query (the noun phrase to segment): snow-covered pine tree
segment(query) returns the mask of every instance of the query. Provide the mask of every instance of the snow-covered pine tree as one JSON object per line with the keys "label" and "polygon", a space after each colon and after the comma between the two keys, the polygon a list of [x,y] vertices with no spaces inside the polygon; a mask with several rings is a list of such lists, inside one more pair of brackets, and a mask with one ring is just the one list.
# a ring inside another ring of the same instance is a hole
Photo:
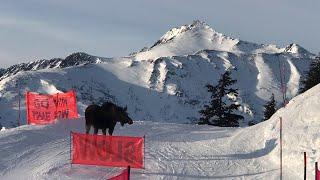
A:
{"label": "snow-covered pine tree", "polygon": [[273,96],[271,96],[269,101],[265,104],[267,105],[264,105],[264,116],[263,121],[270,119],[272,115],[276,112],[276,103],[273,92],[272,95]]}
{"label": "snow-covered pine tree", "polygon": [[[231,71],[226,71],[219,80],[217,85],[213,86],[209,84],[205,86],[211,94],[211,100],[209,105],[204,105],[204,109],[199,111],[202,117],[200,119],[199,124],[205,124],[224,127],[239,127],[239,120],[244,118],[243,116],[232,113],[240,106],[225,96],[230,95],[237,97],[238,95],[238,89],[230,88],[237,81],[231,78]],[[224,101],[230,101],[229,105]]]}
{"label": "snow-covered pine tree", "polygon": [[306,73],[306,77],[301,81],[302,85],[301,90],[300,88],[300,93],[302,93],[308,90],[316,85],[320,83],[320,56],[317,56],[313,62],[311,62],[309,69]]}

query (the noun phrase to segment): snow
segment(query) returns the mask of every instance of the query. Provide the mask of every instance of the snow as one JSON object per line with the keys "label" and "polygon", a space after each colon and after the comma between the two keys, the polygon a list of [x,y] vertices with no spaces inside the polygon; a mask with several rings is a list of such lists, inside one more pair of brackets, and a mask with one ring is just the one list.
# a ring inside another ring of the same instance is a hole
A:
{"label": "snow", "polygon": [[251,53],[255,54],[264,53],[273,54],[284,53],[288,53],[293,56],[306,58],[314,55],[308,51],[297,44],[293,43],[284,48],[280,48],[275,45],[271,44],[258,44],[241,40],[234,38],[228,36],[223,34],[216,31],[204,22],[200,21],[194,21],[193,24],[176,27],[170,30],[161,37],[154,45],[149,48],[146,48],[142,51],[132,54],[135,54],[131,57],[138,61],[143,60],[155,59],[163,57],[179,56],[195,54],[199,51],[204,50],[212,50],[230,52],[238,54],[242,54]]}
{"label": "snow", "polygon": [[37,91],[36,92],[40,93],[53,94],[57,93],[61,93],[61,91],[60,91],[53,85],[46,81],[42,79],[40,79],[40,83],[41,85]]}
{"label": "snow", "polygon": [[[78,103],[81,107],[80,114],[83,115],[83,108],[93,101],[100,103],[106,100],[110,100],[122,106],[128,105],[129,111],[135,119],[166,122],[189,123],[199,118],[199,111],[208,101],[210,96],[205,87],[209,83],[215,85],[221,74],[228,69],[232,69],[232,77],[237,79],[236,87],[239,91],[238,101],[241,106],[239,111],[245,118],[239,125],[246,126],[251,119],[258,122],[262,119],[263,107],[273,92],[278,103],[282,101],[280,87],[280,76],[279,63],[284,64],[287,89],[287,97],[292,98],[297,94],[300,84],[300,78],[307,69],[312,59],[294,57],[289,54],[240,54],[211,50],[202,50],[193,55],[168,57],[151,60],[143,60],[139,61],[129,58],[117,58],[109,59],[98,64],[91,64],[61,69],[46,69],[38,71],[21,72],[13,76],[3,79],[0,83],[1,105],[0,117],[2,117],[1,124],[6,127],[15,127],[17,117],[17,108],[13,109],[9,104],[17,104],[18,96],[17,83],[20,83],[20,92],[31,91],[46,94],[51,94],[76,88]],[[25,106],[24,99],[22,96],[22,117],[25,123]]]}
{"label": "snow", "polygon": [[[286,107],[281,109],[269,120],[254,126],[243,128],[222,128],[210,126],[144,121],[135,121],[133,125],[116,126],[115,135],[141,136],[146,135],[146,146],[145,169],[132,169],[132,179],[279,179],[279,117],[283,118],[283,149],[284,179],[301,179],[303,171],[303,152],[307,151],[308,161],[308,178],[313,177],[313,171],[314,163],[320,155],[318,149],[320,142],[318,137],[320,128],[319,115],[320,99],[318,95],[320,84],[305,93],[292,99]],[[75,165],[70,165],[69,137],[70,131],[79,132],[84,132],[84,118],[78,120],[61,121],[54,125],[42,126],[34,126],[26,125],[0,132],[0,157],[0,176],[4,179],[50,179],[104,179],[120,172],[121,168]]]}
{"label": "snow", "polygon": [[256,88],[256,93],[258,97],[262,99],[267,100],[269,99],[268,94],[270,94],[271,87],[275,84],[273,80],[275,78],[271,76],[273,75],[273,74],[269,66],[265,63],[263,58],[262,55],[258,55],[253,58],[255,58],[255,62],[258,72],[259,72],[257,78],[258,82]]}
{"label": "snow", "polygon": [[[243,158],[239,158],[233,154],[235,149],[233,139],[242,131],[233,129],[202,126],[188,125],[167,123],[135,122],[133,125],[122,128],[117,127],[115,131],[116,135],[128,135],[141,136],[146,135],[146,168],[142,170],[136,169],[132,170],[132,179],[191,179],[204,178],[208,179],[225,177],[234,179],[249,178],[253,179],[267,177],[277,177],[277,174],[267,167],[262,168],[250,159]],[[25,126],[18,128],[9,130],[0,134],[0,141],[1,147],[5,150],[0,152],[1,158],[0,174],[3,179],[18,179],[23,176],[26,179],[103,179],[120,172],[120,168],[110,168],[93,166],[75,165],[70,166],[69,136],[70,130],[80,132],[84,132],[83,126],[84,122],[82,119],[76,122],[71,121],[69,122],[64,121],[52,126],[37,127]]]}
{"label": "snow", "polygon": [[173,28],[162,36],[158,42],[160,44],[156,44],[147,51],[137,53],[134,57],[135,60],[141,60],[156,59],[162,57],[175,56],[188,55],[193,54],[200,50],[207,49],[213,49],[223,51],[232,51],[233,47],[240,41],[229,37],[217,32],[211,28],[205,23],[200,21],[196,21],[190,25],[185,25],[177,28]]}
{"label": "snow", "polygon": [[290,68],[291,73],[289,79],[288,83],[287,90],[290,95],[294,96],[298,94],[299,88],[300,78],[301,76],[297,69],[293,64],[291,60],[288,60],[288,61]]}

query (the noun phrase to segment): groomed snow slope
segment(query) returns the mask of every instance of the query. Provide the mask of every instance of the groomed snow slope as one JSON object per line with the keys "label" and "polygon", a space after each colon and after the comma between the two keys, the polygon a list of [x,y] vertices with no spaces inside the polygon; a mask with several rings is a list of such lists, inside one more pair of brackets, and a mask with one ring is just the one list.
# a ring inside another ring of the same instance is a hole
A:
{"label": "groomed snow slope", "polygon": [[[149,122],[136,121],[133,125],[122,127],[116,126],[115,135],[126,135],[141,136],[146,135],[146,169],[142,170],[134,169],[132,173],[132,179],[279,179],[279,117],[283,117],[284,179],[301,179],[303,175],[303,152],[306,151],[308,156],[308,178],[313,178],[313,163],[320,158],[320,152],[318,148],[320,144],[319,138],[320,126],[320,96],[320,84],[305,93],[291,100],[286,107],[281,109],[268,121],[246,128],[223,128],[182,124]],[[84,119],[76,121],[62,121],[54,125],[46,126],[22,126],[0,132],[0,177],[5,179],[104,179],[119,172],[120,168],[112,168],[76,165],[70,166],[69,161],[69,131],[84,132]]]}

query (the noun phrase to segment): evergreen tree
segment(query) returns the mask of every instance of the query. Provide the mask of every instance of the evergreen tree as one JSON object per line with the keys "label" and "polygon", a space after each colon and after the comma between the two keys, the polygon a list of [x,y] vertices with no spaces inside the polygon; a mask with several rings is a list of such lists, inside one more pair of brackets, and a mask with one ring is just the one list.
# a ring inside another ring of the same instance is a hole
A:
{"label": "evergreen tree", "polygon": [[[230,87],[237,82],[231,78],[231,71],[226,71],[219,80],[217,85],[213,86],[209,84],[205,86],[211,94],[211,100],[209,105],[204,105],[204,109],[199,111],[202,117],[200,119],[199,124],[205,124],[218,126],[225,127],[235,127],[239,126],[239,120],[244,118],[243,116],[232,113],[235,109],[236,111],[240,105],[230,100],[225,95],[232,95],[236,97],[238,96],[238,89],[234,89]],[[230,105],[227,105],[226,100],[230,101]]]}
{"label": "evergreen tree", "polygon": [[269,100],[265,106],[264,104],[264,117],[263,121],[270,119],[272,115],[276,112],[276,102],[274,96],[274,95],[273,93],[271,97],[270,98],[270,102]]}
{"label": "evergreen tree", "polygon": [[301,81],[302,85],[302,88],[300,89],[300,93],[302,93],[308,90],[316,85],[320,83],[320,56],[318,57],[316,57],[314,61],[310,63],[309,71],[306,72],[306,77]]}

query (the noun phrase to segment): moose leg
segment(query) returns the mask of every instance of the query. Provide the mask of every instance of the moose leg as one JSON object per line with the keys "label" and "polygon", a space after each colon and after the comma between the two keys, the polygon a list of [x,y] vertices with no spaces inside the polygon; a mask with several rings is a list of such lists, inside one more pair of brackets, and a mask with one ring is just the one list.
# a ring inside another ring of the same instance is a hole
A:
{"label": "moose leg", "polygon": [[98,134],[98,130],[100,130],[96,127],[94,127],[94,134],[97,135]]}
{"label": "moose leg", "polygon": [[86,127],[86,134],[89,134],[91,126],[90,125],[86,125],[85,129]]}
{"label": "moose leg", "polygon": [[114,130],[114,126],[112,129],[112,127],[108,129],[108,132],[111,137],[112,135]]}
{"label": "moose leg", "polygon": [[106,135],[106,128],[103,128],[102,131],[103,135]]}

